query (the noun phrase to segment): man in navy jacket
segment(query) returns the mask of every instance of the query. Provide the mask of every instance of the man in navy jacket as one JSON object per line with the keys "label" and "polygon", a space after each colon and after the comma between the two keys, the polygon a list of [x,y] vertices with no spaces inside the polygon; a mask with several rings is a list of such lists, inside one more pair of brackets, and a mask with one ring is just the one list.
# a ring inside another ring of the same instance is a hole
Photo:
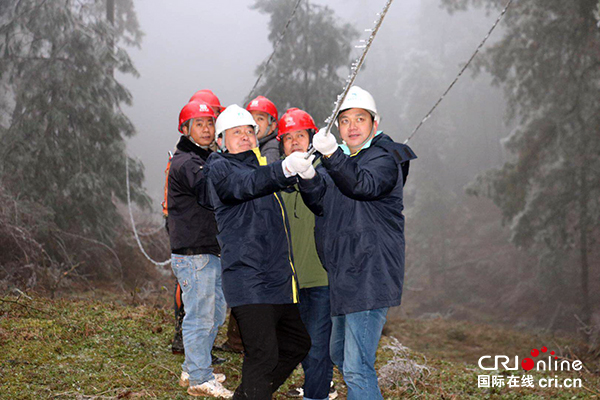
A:
{"label": "man in navy jacket", "polygon": [[219,231],[217,238],[221,247],[223,287],[226,300],[238,322],[245,353],[242,371],[242,382],[233,395],[237,399],[271,399],[273,393],[287,378],[310,349],[310,338],[302,322],[296,304],[298,300],[298,285],[293,263],[289,226],[285,209],[278,191],[295,183],[297,173],[310,177],[316,174],[311,164],[313,157],[305,160],[306,153],[298,153],[294,156],[268,165],[257,147],[256,131],[257,125],[249,112],[234,104],[226,108],[216,121],[217,142],[224,152],[212,154],[208,159],[207,168],[211,196]]}
{"label": "man in navy jacket", "polygon": [[404,275],[404,246],[403,186],[407,177],[409,159],[417,158],[409,147],[393,142],[389,136],[377,131],[379,117],[373,96],[355,85],[350,90],[336,119],[344,145],[339,147],[334,136],[321,130],[313,139],[313,147],[323,155],[322,165],[313,179],[301,179],[299,185],[305,202],[316,215],[315,237],[319,256],[328,273],[333,321],[331,344],[331,358],[342,372],[348,388],[348,400],[382,399],[374,366],[378,344],[389,307],[400,305]]}

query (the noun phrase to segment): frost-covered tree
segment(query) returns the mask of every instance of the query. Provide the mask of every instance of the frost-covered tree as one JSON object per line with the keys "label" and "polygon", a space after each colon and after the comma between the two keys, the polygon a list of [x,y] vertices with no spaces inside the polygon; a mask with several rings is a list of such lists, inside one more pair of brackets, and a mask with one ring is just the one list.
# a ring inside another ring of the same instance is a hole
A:
{"label": "frost-covered tree", "polygon": [[[509,158],[502,168],[490,171],[479,178],[471,193],[488,195],[501,208],[505,222],[510,223],[513,243],[534,250],[539,257],[539,285],[548,289],[547,301],[557,303],[558,299],[568,297],[580,307],[579,312],[585,322],[590,322],[595,292],[589,286],[595,284],[599,266],[595,241],[600,235],[600,54],[600,32],[593,12],[599,4],[597,0],[562,1],[558,0],[532,0],[514,3],[505,18],[503,38],[486,51],[479,65],[493,75],[496,83],[504,88],[509,104],[509,117],[514,118],[519,125],[504,142]],[[442,0],[452,10],[484,4],[491,9],[500,9],[506,2],[502,0]]]}
{"label": "frost-covered tree", "polygon": [[[299,6],[284,36],[259,85],[255,91],[254,96],[262,94],[270,98],[282,112],[291,107],[298,107],[310,113],[319,127],[333,110],[333,103],[343,88],[346,75],[341,76],[340,70],[347,72],[351,63],[350,53],[353,48],[352,42],[358,37],[358,33],[351,25],[343,23],[330,8],[305,1]],[[270,29],[269,40],[275,44],[278,40],[293,10],[296,0],[257,0],[252,7],[263,13],[270,14]],[[266,61],[257,67],[256,73],[260,74],[264,69]]]}
{"label": "frost-covered tree", "polygon": [[[0,79],[5,94],[0,98],[0,106],[2,129],[0,133],[0,180],[16,197],[38,202],[53,210],[55,223],[60,229],[110,241],[121,220],[117,211],[116,200],[126,201],[125,174],[125,139],[135,133],[134,127],[121,109],[121,104],[130,104],[132,99],[128,90],[115,79],[114,71],[138,75],[123,45],[139,46],[142,36],[131,0],[78,0],[22,0],[0,3]],[[143,166],[130,159],[130,173],[133,198],[141,204],[148,202],[142,187]]]}

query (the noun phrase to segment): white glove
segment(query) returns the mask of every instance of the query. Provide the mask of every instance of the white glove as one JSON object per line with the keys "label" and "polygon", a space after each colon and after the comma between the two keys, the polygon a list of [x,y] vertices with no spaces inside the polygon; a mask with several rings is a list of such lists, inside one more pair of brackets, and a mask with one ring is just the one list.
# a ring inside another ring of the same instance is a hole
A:
{"label": "white glove", "polygon": [[285,158],[282,163],[283,172],[286,177],[290,177],[298,174],[307,172],[312,166],[312,163],[315,157],[314,154],[306,159],[307,153],[298,152],[294,152]]}
{"label": "white glove", "polygon": [[[303,172],[299,172],[298,174],[302,179],[309,180],[315,177],[316,173],[315,168],[311,165],[308,170],[307,170]],[[313,156],[312,156],[313,158],[315,157]]]}
{"label": "white glove", "polygon": [[338,149],[338,144],[334,135],[330,133],[326,133],[326,128],[322,128],[314,135],[312,143],[314,148],[318,151],[324,156],[328,156],[334,153]]}

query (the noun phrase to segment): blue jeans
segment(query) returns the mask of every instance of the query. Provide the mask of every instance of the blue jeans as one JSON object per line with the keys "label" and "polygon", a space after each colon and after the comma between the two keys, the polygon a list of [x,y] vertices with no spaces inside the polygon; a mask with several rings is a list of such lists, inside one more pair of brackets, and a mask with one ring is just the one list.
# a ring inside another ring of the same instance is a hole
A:
{"label": "blue jeans", "polygon": [[221,276],[221,265],[220,258],[212,254],[190,255],[184,255],[172,254],[172,269],[181,287],[185,313],[182,326],[183,339],[185,351],[185,360],[182,366],[183,371],[189,373],[190,386],[199,385],[214,378],[213,371],[211,367],[211,351],[219,328],[225,321],[226,304],[222,289]]}
{"label": "blue jeans", "polygon": [[302,362],[305,378],[303,389],[304,389],[304,400],[317,400],[328,399],[330,384],[333,373],[333,365],[329,353],[330,341],[332,325],[330,311],[329,286],[320,286],[311,288],[301,289],[299,299],[298,308],[300,312],[301,318],[311,338],[312,345],[308,354]]}
{"label": "blue jeans", "polygon": [[385,325],[388,307],[332,317],[333,322],[330,349],[331,359],[341,372],[348,389],[347,400],[368,400],[383,399],[379,389],[377,376],[374,366],[376,358],[376,353],[384,324]]}

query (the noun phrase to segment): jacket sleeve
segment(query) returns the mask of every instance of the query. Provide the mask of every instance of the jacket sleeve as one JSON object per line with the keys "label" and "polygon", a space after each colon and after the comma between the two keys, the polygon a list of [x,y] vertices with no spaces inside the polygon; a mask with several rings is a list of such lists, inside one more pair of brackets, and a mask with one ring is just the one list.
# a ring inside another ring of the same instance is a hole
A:
{"label": "jacket sleeve", "polygon": [[286,178],[281,165],[281,161],[255,169],[251,169],[239,171],[232,171],[231,164],[226,160],[221,158],[209,164],[209,168],[208,175],[214,187],[216,194],[223,203],[232,204],[248,201],[271,194],[296,183],[297,177]]}
{"label": "jacket sleeve", "polygon": [[194,194],[199,205],[212,211],[213,209],[210,201],[207,183],[207,178],[204,167],[206,167],[192,159],[183,164],[179,171],[180,176],[180,180],[184,182]]}
{"label": "jacket sleeve", "polygon": [[298,186],[300,190],[302,198],[305,204],[316,216],[323,216],[323,201],[327,188],[325,180],[318,168],[316,176],[309,180],[299,179],[298,182]]}
{"label": "jacket sleeve", "polygon": [[385,196],[391,192],[397,183],[398,175],[398,166],[393,156],[384,150],[373,146],[368,151],[374,152],[371,159],[367,162],[361,165],[352,157],[346,156],[340,148],[328,159],[324,159],[323,163],[335,184],[344,195],[353,199],[362,201],[377,200]]}

